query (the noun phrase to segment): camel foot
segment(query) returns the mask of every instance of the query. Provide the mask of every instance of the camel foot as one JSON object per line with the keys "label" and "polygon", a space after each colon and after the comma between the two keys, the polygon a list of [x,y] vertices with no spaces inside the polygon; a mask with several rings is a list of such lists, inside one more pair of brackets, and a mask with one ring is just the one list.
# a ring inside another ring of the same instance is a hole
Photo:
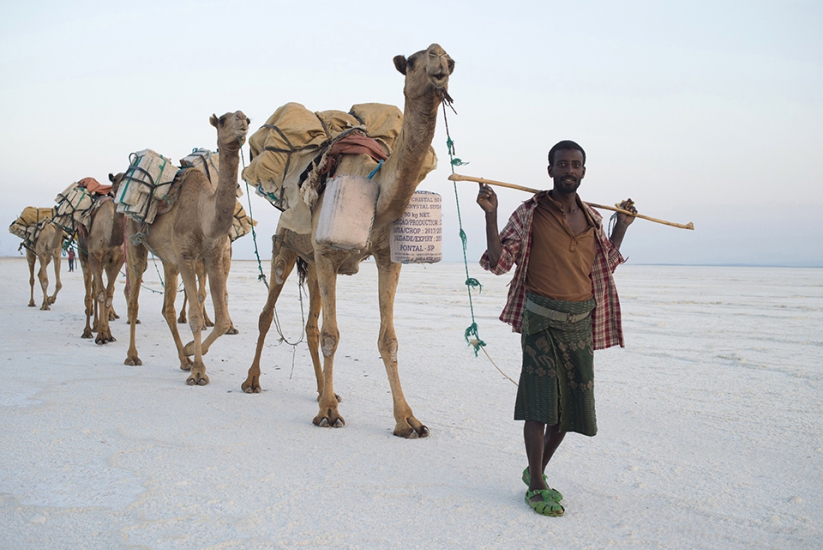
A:
{"label": "camel foot", "polygon": [[106,336],[107,335],[102,335],[98,333],[98,335],[96,339],[95,338],[95,343],[99,345],[103,345],[112,342],[116,342],[115,338],[110,335]]}
{"label": "camel foot", "polygon": [[191,371],[193,364],[192,360],[187,357],[185,359],[186,363],[181,363],[180,368],[181,370],[186,371]]}
{"label": "camel foot", "polygon": [[48,303],[50,304],[54,304],[56,301],[56,296],[53,296],[48,298]]}
{"label": "camel foot", "polygon": [[115,313],[111,313],[109,316],[109,321],[113,321],[118,319],[121,317]]}
{"label": "camel foot", "polygon": [[142,365],[142,361],[140,360],[138,356],[134,355],[135,356],[129,356],[124,362],[125,365],[130,366],[140,366]]}
{"label": "camel foot", "polygon": [[214,322],[210,320],[206,320],[205,322],[205,326],[208,327],[212,327],[214,326]]}
{"label": "camel foot", "polygon": [[259,383],[259,376],[252,376],[251,373],[243,383],[242,382],[241,388],[244,392],[249,394],[254,393],[261,393],[262,389]]}
{"label": "camel foot", "polygon": [[36,307],[36,305],[34,301],[31,301],[28,305],[28,307]]}
{"label": "camel foot", "polygon": [[191,386],[196,385],[203,386],[209,384],[209,377],[204,373],[197,372],[193,372],[186,380],[187,385]]}
{"label": "camel foot", "polygon": [[429,429],[424,425],[415,419],[409,419],[409,421],[401,422],[397,424],[393,433],[396,436],[411,439],[423,438],[429,435]]}
{"label": "camel foot", "polygon": [[[135,324],[141,324],[141,321],[138,319]],[[129,320],[127,318],[126,322],[127,324],[131,324]]]}
{"label": "camel foot", "polygon": [[231,326],[226,332],[225,334],[230,335],[234,335],[239,334],[239,331],[233,326]]}
{"label": "camel foot", "polygon": [[181,312],[181,313],[177,320],[178,324],[185,324],[187,323],[187,319],[185,313]]}
{"label": "camel foot", "polygon": [[93,332],[89,329],[85,329],[82,335],[81,334],[81,338],[86,339],[90,339],[94,337],[94,336]]}
{"label": "camel foot", "polygon": [[41,306],[40,310],[44,311],[48,311],[51,309],[47,303]]}
{"label": "camel foot", "polygon": [[326,411],[319,414],[312,420],[313,424],[319,427],[329,427],[340,428],[345,426],[345,420],[335,411],[328,409]]}

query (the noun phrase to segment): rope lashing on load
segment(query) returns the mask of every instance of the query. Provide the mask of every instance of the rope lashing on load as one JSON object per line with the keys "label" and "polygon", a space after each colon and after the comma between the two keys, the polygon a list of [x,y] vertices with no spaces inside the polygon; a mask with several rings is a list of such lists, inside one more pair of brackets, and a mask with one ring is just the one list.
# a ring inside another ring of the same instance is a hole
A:
{"label": "rope lashing on load", "polygon": [[[482,286],[478,280],[469,276],[467,257],[467,237],[463,227],[457,187],[453,182],[458,215],[459,233],[462,245],[463,257],[466,276],[466,283],[472,322],[463,334],[467,343],[474,348],[475,357],[479,350],[487,344],[480,338],[473,308],[472,289],[475,288],[482,293]],[[451,170],[454,174],[454,167],[468,164],[455,156],[454,142],[450,136],[446,111],[448,106],[456,114],[452,104],[453,100],[446,90],[437,90],[441,98],[445,125],[447,136],[447,145]]]}

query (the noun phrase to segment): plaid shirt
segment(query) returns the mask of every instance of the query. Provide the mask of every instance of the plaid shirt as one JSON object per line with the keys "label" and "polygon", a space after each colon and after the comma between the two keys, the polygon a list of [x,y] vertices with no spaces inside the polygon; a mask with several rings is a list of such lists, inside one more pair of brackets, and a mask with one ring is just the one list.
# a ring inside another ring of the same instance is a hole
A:
{"label": "plaid shirt", "polygon": [[[516,264],[518,264],[509,288],[507,303],[500,316],[502,321],[512,325],[514,331],[521,332],[526,299],[525,283],[532,241],[532,226],[533,214],[539,200],[547,191],[543,191],[521,204],[512,215],[500,235],[502,246],[502,254],[495,268],[490,268],[487,251],[481,258],[480,264],[484,269],[498,275],[506,273]],[[593,296],[597,305],[592,313],[593,349],[603,349],[616,345],[624,346],[620,305],[612,273],[625,260],[607,237],[602,225],[602,216],[583,202],[584,207],[594,221],[597,247],[591,274]]]}

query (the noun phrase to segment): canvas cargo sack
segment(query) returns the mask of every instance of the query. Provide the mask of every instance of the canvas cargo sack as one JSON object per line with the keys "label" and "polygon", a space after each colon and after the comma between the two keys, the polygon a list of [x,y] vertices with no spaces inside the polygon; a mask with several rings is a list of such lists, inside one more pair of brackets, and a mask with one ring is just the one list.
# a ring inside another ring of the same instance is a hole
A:
{"label": "canvas cargo sack", "polygon": [[[243,179],[272,204],[283,212],[280,218],[280,226],[302,234],[311,233],[311,211],[316,195],[301,193],[301,184],[308,177],[307,168],[316,159],[336,140],[353,130],[361,131],[378,142],[389,156],[402,127],[403,114],[396,106],[374,103],[354,105],[348,113],[332,110],[313,113],[299,103],[288,103],[277,110],[249,140],[252,159],[242,175]],[[436,156],[431,146],[420,175],[420,182],[436,165]],[[366,160],[368,170],[378,167],[376,161]]]}
{"label": "canvas cargo sack", "polygon": [[40,229],[53,218],[54,212],[54,208],[40,208],[28,206],[24,208],[21,214],[9,227],[9,232],[24,240],[24,243],[27,245],[35,241]]}
{"label": "canvas cargo sack", "polygon": [[257,225],[257,221],[252,219],[245,211],[240,201],[237,201],[235,207],[232,226],[229,233],[230,242],[233,242],[237,239],[251,232],[253,225]]}
{"label": "canvas cargo sack", "polygon": [[158,207],[165,203],[178,169],[171,160],[149,149],[130,154],[130,166],[126,171],[118,189],[115,199],[118,211],[141,223],[151,224],[157,215]]}
{"label": "canvas cargo sack", "polygon": [[402,263],[435,263],[441,261],[442,253],[441,195],[425,191],[416,191],[402,216],[392,224],[390,238],[391,261]]}

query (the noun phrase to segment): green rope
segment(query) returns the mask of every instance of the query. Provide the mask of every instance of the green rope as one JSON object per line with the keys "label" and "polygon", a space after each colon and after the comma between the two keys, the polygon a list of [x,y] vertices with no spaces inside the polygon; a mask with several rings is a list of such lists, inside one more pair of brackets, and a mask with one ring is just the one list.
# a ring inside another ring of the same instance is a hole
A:
{"label": "green rope", "polygon": [[[482,286],[478,280],[469,276],[467,256],[467,237],[463,227],[459,199],[456,182],[453,182],[458,217],[459,229],[459,233],[462,244],[463,257],[466,276],[466,283],[471,314],[472,324],[464,331],[464,337],[468,345],[473,347],[476,357],[480,349],[487,344],[479,337],[478,326],[475,319],[475,315],[473,307],[472,290],[474,288],[478,289],[478,293],[482,292]],[[444,97],[443,102],[443,110],[447,139],[446,143],[450,160],[450,165],[453,175],[455,166],[461,166],[469,164],[454,156],[455,155],[454,141],[450,137],[446,112],[446,107],[451,106]]]}
{"label": "green rope", "polygon": [[[248,182],[244,179],[244,182],[246,186],[246,193],[248,200],[249,211],[248,213],[249,217],[252,221],[250,224],[254,246],[254,252],[257,260],[259,273],[258,279],[263,281],[267,289],[270,287],[263,271],[258,249],[256,233],[254,222],[253,222],[254,219],[252,211],[251,192]],[[241,146],[240,152],[244,170],[246,169],[244,154]]]}

